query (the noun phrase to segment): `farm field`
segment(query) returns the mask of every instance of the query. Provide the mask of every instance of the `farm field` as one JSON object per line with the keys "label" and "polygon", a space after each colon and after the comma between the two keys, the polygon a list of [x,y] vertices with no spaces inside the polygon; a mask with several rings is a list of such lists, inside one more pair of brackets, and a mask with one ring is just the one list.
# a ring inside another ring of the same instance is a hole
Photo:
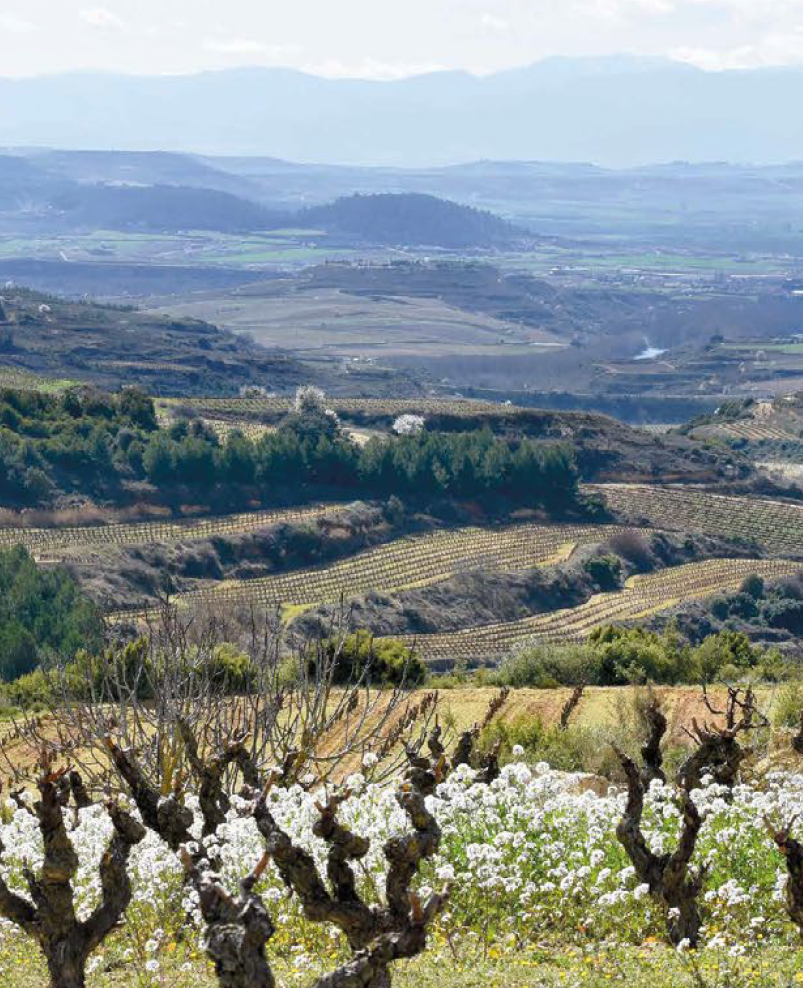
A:
{"label": "farm field", "polygon": [[[622,709],[633,705],[640,692],[632,686],[610,687],[587,686],[572,716],[572,724],[614,730],[621,724]],[[501,722],[512,723],[524,717],[538,718],[546,726],[557,725],[563,707],[572,694],[572,688],[558,687],[552,689],[514,688],[498,715]],[[691,727],[693,719],[712,718],[707,710],[699,686],[655,686],[653,691],[659,697],[669,722],[668,743],[682,743],[688,741],[683,728]],[[439,704],[445,719],[456,733],[483,719],[490,702],[499,692],[495,687],[469,685],[439,690]],[[760,685],[755,688],[760,709],[772,719],[784,688],[776,685]],[[722,705],[726,697],[726,688],[714,685],[708,692],[713,705]],[[424,696],[428,690],[423,689],[414,693],[414,698]]]}
{"label": "farm field", "polygon": [[[436,681],[431,685],[414,689],[410,692],[410,703],[414,706],[429,696],[433,690],[437,691],[439,715],[450,734],[456,735],[483,720],[492,700],[499,695],[499,688],[474,684],[439,689]],[[624,710],[631,710],[641,694],[640,689],[629,686],[608,687],[587,686],[572,716],[572,723],[581,727],[615,733],[620,726]],[[497,716],[501,722],[511,724],[522,719],[536,719],[546,726],[557,726],[563,708],[573,693],[572,687],[514,688]],[[712,719],[698,686],[657,686],[652,688],[660,700],[669,722],[667,743],[683,745],[689,741],[684,729],[691,727],[693,720]],[[17,735],[12,721],[0,721],[0,781],[6,787],[13,781],[8,769],[9,763],[22,770],[34,767],[38,753]],[[754,687],[759,706],[763,713],[772,718],[783,699],[784,685],[760,685]],[[708,691],[713,706],[722,706],[726,698],[726,688],[714,684]],[[336,730],[322,748],[326,751],[337,745],[338,735]],[[359,758],[348,759],[348,771],[359,771]],[[339,689],[333,692],[333,704],[338,703]]]}
{"label": "farm field", "polygon": [[[270,280],[262,294],[258,283],[215,298],[177,302],[152,310],[158,314],[205,320],[232,330],[249,332],[262,345],[335,356],[396,356],[429,354],[435,356],[453,353],[476,354],[499,348],[505,351],[512,345],[564,347],[565,343],[547,332],[453,306],[438,298],[372,296],[364,297],[325,287],[303,292],[290,290],[286,295]],[[230,263],[248,262],[248,255],[231,255]],[[289,261],[293,259],[293,251],[287,251]]]}
{"label": "farm field", "polygon": [[513,650],[538,641],[555,642],[583,641],[595,628],[609,624],[642,618],[688,601],[704,598],[722,590],[735,590],[748,575],[756,574],[769,579],[793,574],[801,569],[798,562],[779,560],[715,559],[668,568],[655,573],[631,577],[624,590],[597,594],[578,607],[558,610],[512,622],[488,625],[447,633],[406,636],[405,640],[427,661],[444,667],[459,660],[482,665],[498,659]]}
{"label": "farm field", "polygon": [[785,441],[791,438],[790,433],[778,425],[768,424],[763,424],[760,419],[749,419],[744,421],[738,420],[713,427],[709,427],[699,430],[699,435],[710,435],[754,441]]}
{"label": "farm field", "polygon": [[[621,785],[602,777],[556,771],[543,761],[527,761],[519,752],[490,787],[468,770],[458,769],[439,784],[426,805],[440,829],[432,860],[420,864],[414,889],[451,887],[447,911],[430,923],[428,950],[421,958],[394,966],[393,984],[406,988],[505,988],[509,985],[545,988],[598,988],[609,983],[644,988],[660,983],[676,988],[793,988],[803,979],[803,959],[794,947],[798,936],[783,907],[784,862],[765,830],[765,819],[788,820],[800,802],[802,778],[792,770],[754,774],[724,799],[719,786],[705,783],[693,792],[700,820],[689,853],[695,865],[706,861],[700,897],[701,950],[667,945],[667,909],[636,872],[616,832],[626,806]],[[215,981],[203,951],[204,920],[179,864],[154,833],[148,833],[129,859],[133,898],[126,919],[95,954],[86,984],[92,988],[214,987]],[[289,896],[273,863],[261,873],[257,890],[269,907],[276,929],[267,950],[281,986],[309,985],[311,977],[332,969],[347,957],[340,937],[303,915],[297,896]],[[382,843],[405,830],[392,788],[354,775],[337,815],[349,831],[369,839],[354,887],[364,901],[375,902],[387,869]],[[321,871],[326,865],[325,844],[309,840],[319,795],[296,786],[274,791],[270,810],[290,839],[308,848],[311,862]],[[244,812],[231,808],[218,832],[224,851],[219,869],[221,884],[228,890],[264,851],[264,839]],[[79,895],[88,893],[108,829],[102,806],[81,809],[68,833],[80,854],[75,883]],[[46,988],[41,963],[31,943],[8,925],[0,931],[0,974],[12,988]],[[675,849],[679,823],[673,788],[657,784],[645,796],[642,827],[652,847]],[[36,820],[22,809],[0,824],[10,881],[16,882],[37,841]],[[607,690],[611,704],[591,738],[606,749],[628,729],[615,717],[616,701],[628,703],[632,690]],[[683,717],[702,713],[699,705],[666,709],[675,730]],[[128,965],[139,961],[143,976],[132,982]],[[579,719],[593,704],[584,695],[575,716]],[[789,735],[780,731],[774,741],[788,747]],[[557,701],[566,691],[539,691]],[[486,703],[491,691],[471,691]],[[506,705],[499,717],[516,715]],[[658,691],[666,705],[671,691]]]}
{"label": "farm field", "polygon": [[373,591],[388,592],[434,584],[465,570],[482,568],[513,570],[545,565],[567,559],[578,544],[601,541],[624,530],[621,526],[578,526],[520,524],[501,528],[471,527],[410,536],[362,552],[324,567],[297,570],[287,574],[249,580],[217,582],[198,590],[178,596],[175,602],[258,602],[265,605],[310,605],[335,601],[342,595],[364,594]]}

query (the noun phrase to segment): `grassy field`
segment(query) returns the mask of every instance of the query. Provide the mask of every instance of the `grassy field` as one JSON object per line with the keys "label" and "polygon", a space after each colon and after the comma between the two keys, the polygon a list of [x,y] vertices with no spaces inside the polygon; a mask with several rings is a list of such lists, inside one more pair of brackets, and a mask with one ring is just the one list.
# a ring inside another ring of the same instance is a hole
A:
{"label": "grassy field", "polygon": [[[493,951],[494,956],[483,956],[482,952],[460,949],[455,954],[447,947],[436,948],[417,960],[397,965],[393,975],[394,988],[598,988],[613,985],[647,988],[660,984],[672,988],[797,988],[803,981],[803,950],[765,949],[747,957],[731,958],[726,951],[708,951],[696,958],[684,956],[657,943],[647,943],[642,947],[611,949],[594,946],[586,951],[558,946],[505,952]],[[140,964],[128,966],[128,970],[105,970],[102,964],[88,977],[89,988],[218,988],[214,974],[201,958],[164,965],[157,974],[148,974]],[[0,951],[0,975],[4,988],[47,988],[48,979],[31,946],[21,945]],[[271,959],[280,988],[309,985],[322,970],[315,967],[300,971],[285,958]]]}

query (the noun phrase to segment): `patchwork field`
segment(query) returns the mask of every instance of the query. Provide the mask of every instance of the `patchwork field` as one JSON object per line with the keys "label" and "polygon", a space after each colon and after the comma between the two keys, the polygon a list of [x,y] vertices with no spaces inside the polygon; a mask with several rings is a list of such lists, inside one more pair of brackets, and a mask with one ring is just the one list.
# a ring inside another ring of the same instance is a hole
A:
{"label": "patchwork field", "polygon": [[259,284],[251,285],[222,296],[176,303],[155,310],[158,314],[201,319],[232,330],[250,333],[256,341],[266,346],[290,349],[298,353],[312,352],[334,356],[394,356],[459,353],[472,354],[488,352],[489,348],[505,349],[512,345],[562,347],[566,344],[550,333],[453,306],[436,297],[429,298],[376,295],[356,296],[334,289],[323,287],[312,292],[283,294],[269,281],[262,295]]}

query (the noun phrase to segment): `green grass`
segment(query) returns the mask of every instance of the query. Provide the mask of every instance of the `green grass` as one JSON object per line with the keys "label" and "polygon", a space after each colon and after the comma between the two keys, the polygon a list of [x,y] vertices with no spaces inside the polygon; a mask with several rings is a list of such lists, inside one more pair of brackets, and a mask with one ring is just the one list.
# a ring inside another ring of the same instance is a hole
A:
{"label": "green grass", "polygon": [[[510,952],[492,957],[458,947],[455,954],[445,946],[411,962],[397,964],[392,971],[394,988],[594,988],[613,985],[644,988],[740,988],[793,988],[803,983],[803,950],[767,949],[735,959],[723,951],[703,951],[697,957],[681,956],[662,945],[648,944],[642,947],[614,950],[592,948],[585,951],[556,948]],[[126,964],[106,956],[87,979],[87,988],[216,988],[217,982],[205,958],[184,959],[179,948],[174,959],[162,959],[160,972],[151,975],[144,970],[144,957]],[[4,988],[47,988],[48,982],[36,948],[14,937],[11,947],[0,947],[0,977]],[[322,971],[318,966],[298,969],[286,959],[270,959],[279,985],[285,987],[310,985]]]}

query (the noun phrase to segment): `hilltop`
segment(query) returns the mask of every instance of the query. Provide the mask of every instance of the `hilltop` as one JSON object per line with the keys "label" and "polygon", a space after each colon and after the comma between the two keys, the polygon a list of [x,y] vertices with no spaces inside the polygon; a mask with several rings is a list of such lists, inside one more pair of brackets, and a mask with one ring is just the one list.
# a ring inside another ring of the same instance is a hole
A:
{"label": "hilltop", "polygon": [[[13,155],[0,155],[0,232],[55,233],[104,231],[177,233],[202,229],[228,234],[277,230],[294,227],[315,230],[314,240],[328,237],[347,243],[368,243],[385,246],[424,245],[455,249],[511,247],[531,239],[528,234],[491,213],[429,195],[413,193],[388,193],[342,197],[329,204],[306,209],[274,208],[254,200],[258,194],[251,184],[179,155],[141,156],[128,168],[126,156],[101,156],[94,168],[95,156],[52,152],[29,159]],[[87,174],[80,180],[80,162],[88,158]]]}
{"label": "hilltop", "polygon": [[231,393],[244,384],[270,382],[276,388],[295,386],[303,372],[300,364],[283,354],[270,352],[234,334],[199,320],[161,317],[143,313],[133,308],[103,305],[87,301],[73,302],[21,288],[7,286],[0,298],[0,358],[5,377],[13,381],[15,374],[67,379],[115,389],[123,384],[142,384],[166,394]]}
{"label": "hilltop", "polygon": [[330,205],[308,209],[299,214],[298,221],[305,226],[321,227],[328,232],[376,244],[396,246],[411,245],[463,249],[482,247],[511,246],[515,241],[524,239],[528,235],[494,214],[440,199],[431,195],[412,193],[383,193],[370,195],[356,195],[340,198]]}

